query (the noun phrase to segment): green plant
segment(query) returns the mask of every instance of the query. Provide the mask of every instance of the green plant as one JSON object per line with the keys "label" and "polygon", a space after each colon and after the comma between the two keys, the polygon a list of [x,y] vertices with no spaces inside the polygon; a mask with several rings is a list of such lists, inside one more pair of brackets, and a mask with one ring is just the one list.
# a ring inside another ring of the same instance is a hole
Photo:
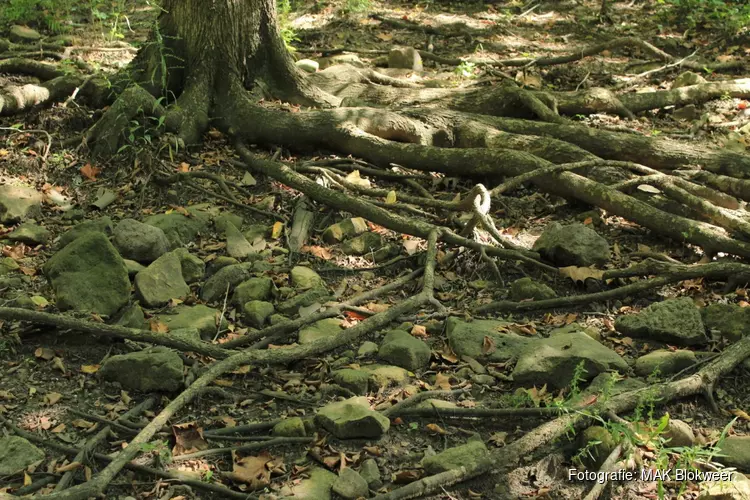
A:
{"label": "green plant", "polygon": [[730,38],[747,31],[750,23],[750,4],[745,0],[659,0],[658,3],[665,4],[671,8],[661,12],[661,17],[689,29],[701,28],[714,31],[719,34]]}
{"label": "green plant", "polygon": [[64,31],[63,20],[67,19],[71,12],[75,7],[75,0],[6,0],[2,8],[0,8],[0,26],[7,26],[13,24],[26,24],[45,27],[51,31],[57,33]]}
{"label": "green plant", "polygon": [[473,78],[475,75],[476,64],[468,61],[463,61],[454,69],[454,73],[463,78]]}
{"label": "green plant", "polygon": [[370,10],[371,6],[371,0],[346,0],[344,6],[342,10],[345,13],[361,13]]}
{"label": "green plant", "polygon": [[280,35],[289,51],[294,53],[295,49],[291,44],[295,41],[300,41],[294,29],[291,25],[291,14],[293,6],[291,0],[277,0],[277,12]]}

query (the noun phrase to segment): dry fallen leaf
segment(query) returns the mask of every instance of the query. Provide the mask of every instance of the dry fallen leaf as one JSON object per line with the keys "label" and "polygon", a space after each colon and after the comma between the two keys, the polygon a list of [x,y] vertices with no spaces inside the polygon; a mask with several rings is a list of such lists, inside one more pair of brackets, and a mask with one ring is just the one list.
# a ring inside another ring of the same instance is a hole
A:
{"label": "dry fallen leaf", "polygon": [[585,267],[569,266],[558,269],[562,276],[571,278],[574,282],[583,282],[587,279],[591,278],[601,280],[605,271],[596,269],[592,267]]}
{"label": "dry fallen leaf", "polygon": [[95,365],[82,365],[80,370],[82,373],[89,374],[93,374],[97,372],[100,368],[101,365],[97,364],[93,364]]}
{"label": "dry fallen leaf", "polygon": [[86,179],[93,181],[97,181],[96,176],[101,172],[101,168],[91,166],[88,162],[87,164],[80,168],[79,171]]}
{"label": "dry fallen leaf", "polygon": [[170,331],[169,327],[166,323],[162,322],[155,318],[154,318],[149,321],[149,327],[152,332],[159,333],[167,333]]}

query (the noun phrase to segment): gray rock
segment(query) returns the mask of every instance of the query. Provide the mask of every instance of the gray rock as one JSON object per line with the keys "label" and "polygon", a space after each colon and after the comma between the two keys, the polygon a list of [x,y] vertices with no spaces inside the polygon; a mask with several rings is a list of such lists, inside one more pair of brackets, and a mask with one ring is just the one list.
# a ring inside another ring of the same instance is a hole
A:
{"label": "gray rock", "polygon": [[[222,311],[200,304],[192,306],[181,304],[173,308],[166,313],[158,315],[157,319],[167,325],[171,331],[181,329],[192,328],[198,330],[200,338],[210,340],[214,338],[218,330],[217,325]],[[222,330],[227,324],[226,319],[222,318]]]}
{"label": "gray rock", "polygon": [[510,293],[510,298],[514,301],[520,301],[529,299],[540,300],[551,299],[557,296],[554,290],[545,284],[535,281],[529,277],[525,277],[512,282]]}
{"label": "gray rock", "polygon": [[243,234],[248,241],[253,242],[257,239],[267,237],[270,233],[270,227],[266,225],[260,224],[253,224],[246,229]]}
{"label": "gray rock", "polygon": [[750,434],[743,436],[729,436],[717,444],[721,451],[721,457],[716,457],[717,461],[731,467],[736,467],[739,471],[747,473],[750,472]]}
{"label": "gray rock", "polygon": [[371,410],[366,397],[355,397],[346,400],[328,404],[319,410],[315,417],[315,423],[332,434],[339,439],[374,438],[378,438],[388,431],[390,424],[389,419],[376,411]]}
{"label": "gray rock", "polygon": [[533,245],[533,250],[538,252],[545,258],[559,266],[577,266],[584,267],[606,263],[609,259],[610,252],[608,242],[591,228],[582,224],[575,223],[564,226],[558,223],[551,223]]}
{"label": "gray rock", "polygon": [[146,329],[145,315],[141,307],[135,303],[122,309],[115,318],[115,325],[122,326],[129,328],[140,329]]}
{"label": "gray rock", "polygon": [[274,312],[274,307],[272,303],[264,301],[253,300],[243,304],[243,312],[245,319],[249,326],[260,329],[265,325],[267,321]]}
{"label": "gray rock", "polygon": [[235,288],[232,298],[232,301],[235,305],[240,306],[250,301],[264,301],[272,298],[272,291],[274,286],[271,278],[262,278],[251,278],[243,282]]}
{"label": "gray rock", "polygon": [[253,270],[252,263],[242,263],[223,267],[221,268],[206,281],[201,290],[200,295],[203,300],[207,302],[215,302],[223,299],[227,291],[228,286],[230,294],[236,286],[251,277]]}
{"label": "gray rock", "polygon": [[447,409],[458,408],[458,405],[454,402],[437,399],[428,399],[421,402],[414,406],[414,408],[425,409]]}
{"label": "gray rock", "polygon": [[10,225],[32,217],[37,217],[41,215],[41,205],[43,198],[42,194],[31,187],[20,185],[14,185],[6,184],[0,186],[0,224]]}
{"label": "gray rock", "polygon": [[299,344],[310,344],[318,340],[333,336],[341,332],[341,320],[334,318],[326,318],[315,322],[307,326],[299,331]]}
{"label": "gray rock", "polygon": [[113,231],[113,225],[112,221],[109,217],[105,216],[99,218],[83,222],[66,231],[61,237],[59,243],[60,248],[63,248],[76,239],[85,234],[92,233],[101,233],[109,237]]}
{"label": "gray rock", "polygon": [[478,440],[472,440],[463,445],[446,449],[445,451],[429,457],[425,457],[422,461],[422,465],[428,475],[433,475],[465,467],[469,473],[482,467],[484,463],[490,459],[490,454],[484,443]]}
{"label": "gray rock", "polygon": [[683,87],[705,83],[708,81],[700,75],[696,73],[689,71],[685,71],[676,77],[671,86],[671,89],[675,89]]}
{"label": "gray rock", "polygon": [[46,244],[50,239],[52,235],[48,229],[44,227],[31,222],[25,222],[20,225],[10,233],[5,236],[8,240],[16,242],[22,242],[26,244],[33,245]]}
{"label": "gray rock", "polygon": [[699,117],[699,112],[694,104],[689,104],[673,111],[672,117],[678,120],[687,121],[691,121]]}
{"label": "gray rock", "polygon": [[367,222],[361,217],[346,219],[330,226],[322,233],[322,237],[325,242],[329,244],[336,244],[365,232],[368,230]]}
{"label": "gray rock", "polygon": [[170,244],[163,230],[157,227],[147,224],[145,224],[133,219],[123,219],[115,228],[114,232],[113,243],[123,257],[140,262],[148,263],[152,262],[169,251]]}
{"label": "gray rock", "polygon": [[83,235],[52,256],[44,266],[44,272],[50,281],[56,297],[56,305],[62,311],[71,309],[84,312],[91,312],[103,315],[111,316],[127,303],[130,295],[130,282],[124,261],[104,234],[92,232]]}
{"label": "gray rock", "polygon": [[699,311],[690,298],[682,297],[652,304],[637,314],[618,317],[615,322],[616,330],[628,336],[681,345],[693,345],[706,343],[705,329]]}
{"label": "gray rock", "polygon": [[298,342],[303,345],[311,343],[321,339],[333,336],[341,332],[341,320],[334,318],[326,318],[313,323],[300,330],[298,336]]}
{"label": "gray rock", "polygon": [[727,304],[715,303],[701,310],[702,320],[705,327],[710,331],[717,331],[724,338],[732,342],[738,341],[750,331],[750,308],[740,306],[736,304]]}
{"label": "gray rock", "polygon": [[415,71],[423,71],[423,66],[422,59],[418,51],[411,47],[393,47],[389,53],[388,58],[388,68],[394,68],[409,69]]}
{"label": "gray rock", "polygon": [[370,390],[374,391],[395,386],[403,386],[409,379],[409,372],[405,369],[400,367],[389,365],[381,365],[374,364],[360,368],[369,373],[369,378],[368,385]]}
{"label": "gray rock", "polygon": [[393,365],[414,371],[426,368],[429,364],[431,353],[430,347],[423,341],[416,338],[404,331],[397,330],[393,330],[386,335],[382,343],[378,353],[379,358]]}
{"label": "gray rock", "polygon": [[331,372],[333,382],[357,395],[365,395],[368,391],[369,380],[371,375],[369,371],[358,369],[344,368]]}
{"label": "gray rock", "polygon": [[325,287],[325,281],[311,268],[303,266],[295,266],[290,272],[291,285],[299,289],[310,289],[320,287]]}
{"label": "gray rock", "polygon": [[544,339],[536,339],[528,345],[519,356],[512,375],[515,383],[540,386],[546,383],[551,387],[562,388],[568,386],[579,363],[583,362],[586,371],[583,375],[587,381],[602,372],[614,370],[624,373],[628,368],[626,361],[613,351],[594,340],[583,332],[572,332],[565,335],[558,335]]}
{"label": "gray rock", "polygon": [[0,438],[0,476],[12,476],[23,471],[29,466],[44,459],[45,453],[29,441],[21,437],[12,435]]}
{"label": "gray rock", "polygon": [[693,351],[685,350],[678,350],[674,351],[666,350],[656,350],[638,358],[635,364],[635,373],[640,376],[647,377],[657,371],[661,375],[669,375],[678,372],[695,364],[697,360]]}
{"label": "gray rock", "polygon": [[359,470],[360,475],[367,483],[371,489],[376,490],[382,486],[381,473],[376,461],[372,458],[368,458],[363,461]]}
{"label": "gray rock", "polygon": [[13,25],[9,31],[9,38],[12,42],[19,43],[32,43],[41,40],[41,34],[35,30],[26,26],[17,25]]}
{"label": "gray rock", "polygon": [[373,252],[371,256],[374,262],[379,263],[384,262],[393,257],[399,254],[401,249],[395,244],[388,243]]}
{"label": "gray rock", "polygon": [[148,217],[144,222],[155,227],[162,229],[170,243],[170,248],[174,249],[194,241],[198,235],[206,231],[210,222],[209,215],[200,210],[194,210],[189,209],[190,217],[177,212],[173,212],[166,214],[158,214]]}
{"label": "gray rock", "polygon": [[359,473],[348,467],[340,471],[339,476],[332,486],[333,492],[345,499],[350,500],[355,500],[361,497],[367,497],[369,493],[369,489],[367,481],[361,477]]}
{"label": "gray rock", "polygon": [[234,225],[234,224],[228,221],[225,225],[225,235],[227,243],[227,251],[228,255],[239,260],[247,259],[255,255],[258,253],[253,246]]}
{"label": "gray rock", "polygon": [[446,335],[453,350],[456,354],[469,356],[478,360],[485,360],[493,362],[504,362],[516,358],[532,339],[511,333],[501,333],[499,329],[508,326],[510,322],[499,320],[474,320],[470,322],[466,322],[455,317],[449,317],[446,322]]}
{"label": "gray rock", "polygon": [[368,341],[364,341],[357,351],[357,356],[361,358],[366,357],[374,356],[379,351],[379,346],[374,342]]}
{"label": "gray rock", "polygon": [[669,448],[680,447],[691,447],[695,444],[696,438],[690,425],[682,420],[674,419],[670,419],[667,427],[662,437],[668,440],[666,444]]}
{"label": "gray rock", "polygon": [[147,307],[154,308],[164,306],[172,299],[185,299],[190,293],[190,289],[183,279],[180,260],[178,256],[170,252],[158,258],[145,269],[137,274],[134,281],[136,296],[141,303]]}
{"label": "gray rock", "polygon": [[275,436],[290,437],[305,437],[307,434],[303,419],[299,417],[287,417],[275,425],[272,430],[272,434]]}
{"label": "gray rock", "polygon": [[158,391],[170,392],[179,390],[183,385],[183,361],[177,353],[167,348],[159,346],[133,353],[113,356],[106,360],[99,371],[100,376],[105,380],[119,383],[126,389],[145,392]]}
{"label": "gray rock", "polygon": [[299,312],[300,307],[308,307],[315,303],[323,304],[330,298],[330,294],[325,288],[312,288],[289,299],[277,305],[277,309],[281,314],[288,315],[293,315]]}
{"label": "gray rock", "polygon": [[296,61],[295,65],[299,68],[308,73],[314,73],[318,71],[319,67],[319,63],[313,60],[309,59],[300,59],[302,60]]}
{"label": "gray rock", "polygon": [[382,247],[383,243],[382,237],[378,234],[373,232],[365,232],[360,235],[346,241],[342,244],[341,248],[344,253],[348,255],[364,255],[374,251]]}
{"label": "gray rock", "polygon": [[173,251],[180,260],[182,275],[186,283],[190,284],[201,280],[205,274],[206,267],[204,261],[197,256],[192,254],[185,248],[179,248]]}

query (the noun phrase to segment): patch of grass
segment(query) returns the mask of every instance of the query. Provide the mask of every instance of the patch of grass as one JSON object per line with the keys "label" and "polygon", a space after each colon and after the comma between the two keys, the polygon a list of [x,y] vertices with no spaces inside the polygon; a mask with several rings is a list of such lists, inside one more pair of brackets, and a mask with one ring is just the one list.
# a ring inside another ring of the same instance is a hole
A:
{"label": "patch of grass", "polygon": [[667,21],[689,29],[699,28],[713,31],[725,37],[732,38],[748,31],[750,23],[750,4],[745,0],[658,0],[658,3],[672,7],[662,12],[661,17]]}

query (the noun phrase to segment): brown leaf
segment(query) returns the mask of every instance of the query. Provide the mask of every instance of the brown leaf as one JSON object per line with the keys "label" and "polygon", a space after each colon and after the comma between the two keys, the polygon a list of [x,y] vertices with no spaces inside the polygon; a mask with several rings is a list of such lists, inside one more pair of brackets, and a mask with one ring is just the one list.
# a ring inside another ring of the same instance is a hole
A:
{"label": "brown leaf", "polygon": [[571,278],[574,282],[583,282],[587,279],[591,278],[601,280],[603,276],[604,271],[596,269],[592,267],[585,267],[569,266],[558,269],[562,276]]}
{"label": "brown leaf", "polygon": [[55,356],[55,354],[53,350],[48,348],[41,348],[41,347],[36,349],[34,353],[35,357],[43,359],[46,361],[48,361],[52,360]]}
{"label": "brown leaf", "polygon": [[744,411],[740,409],[732,409],[734,410],[730,410],[730,413],[737,417],[746,421],[750,422],[750,415]]}
{"label": "brown leaf", "polygon": [[333,256],[330,251],[326,248],[321,246],[309,245],[311,246],[304,246],[301,248],[302,252],[309,253],[315,256],[324,260],[329,260],[333,258]]}
{"label": "brown leaf", "polygon": [[54,392],[50,392],[52,393],[47,393],[44,397],[44,402],[47,406],[51,406],[55,404],[62,398],[62,394]]}
{"label": "brown leaf", "polygon": [[414,482],[420,478],[420,473],[416,470],[412,469],[410,470],[400,471],[394,474],[394,484],[408,484]]}
{"label": "brown leaf", "polygon": [[442,428],[438,425],[433,423],[430,423],[425,426],[428,431],[434,434],[442,435],[446,435],[447,431]]}
{"label": "brown leaf", "polygon": [[251,490],[255,490],[264,488],[270,484],[271,473],[267,464],[274,460],[266,450],[263,453],[258,456],[251,456],[238,459],[236,457],[233,466],[233,471],[227,475],[233,480],[248,484]]}
{"label": "brown leaf", "polygon": [[149,327],[152,332],[159,333],[167,333],[170,331],[169,327],[166,323],[162,322],[155,318],[152,318],[149,322]]}
{"label": "brown leaf", "polygon": [[422,338],[428,337],[427,330],[426,332],[426,327],[423,325],[414,325],[411,330],[410,334],[416,337],[424,337]]}
{"label": "brown leaf", "polygon": [[190,166],[189,164],[185,162],[181,162],[177,169],[180,172],[189,172]]}
{"label": "brown leaf", "polygon": [[203,429],[199,427],[193,422],[189,423],[173,425],[173,433],[175,437],[175,445],[172,451],[174,456],[186,454],[207,449],[209,445],[203,437]]}
{"label": "brown leaf", "polygon": [[83,429],[88,429],[94,426],[95,425],[94,423],[81,418],[79,418],[72,421],[71,424],[76,427]]}
{"label": "brown leaf", "polygon": [[96,373],[100,369],[101,365],[97,364],[93,365],[82,365],[80,371],[83,373],[88,374],[92,374]]}
{"label": "brown leaf", "polygon": [[483,340],[482,347],[482,353],[486,355],[487,354],[495,351],[496,347],[495,342],[493,338],[489,336],[485,336]]}

